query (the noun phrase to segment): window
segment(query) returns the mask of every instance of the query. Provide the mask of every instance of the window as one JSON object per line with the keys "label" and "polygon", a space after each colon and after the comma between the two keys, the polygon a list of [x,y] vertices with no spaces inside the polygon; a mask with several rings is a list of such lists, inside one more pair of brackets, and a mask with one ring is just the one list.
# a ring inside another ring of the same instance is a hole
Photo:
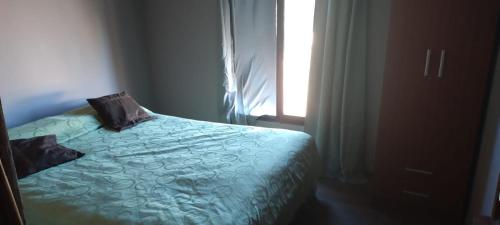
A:
{"label": "window", "polygon": [[281,0],[271,1],[221,0],[223,55],[225,67],[225,92],[224,101],[227,111],[226,117],[230,122],[246,124],[254,118],[268,118],[272,120],[291,122],[303,122],[306,113],[307,97],[313,30],[315,0]]}
{"label": "window", "polygon": [[307,98],[309,75],[311,53],[313,37],[313,25],[315,1],[278,0],[277,17],[278,60],[277,77],[277,115],[278,119],[289,119],[299,121],[303,120],[306,114]]}

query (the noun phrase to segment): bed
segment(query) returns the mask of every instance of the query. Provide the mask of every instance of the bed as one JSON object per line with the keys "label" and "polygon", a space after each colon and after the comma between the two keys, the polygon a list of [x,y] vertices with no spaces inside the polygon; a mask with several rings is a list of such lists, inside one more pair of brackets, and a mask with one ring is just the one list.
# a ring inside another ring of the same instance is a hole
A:
{"label": "bed", "polygon": [[303,132],[205,122],[152,113],[157,118],[120,132],[104,129],[96,118],[96,113],[89,106],[60,115],[42,119],[9,130],[10,139],[25,138],[56,133],[60,144],[86,154],[81,158],[34,174],[18,181],[28,225],[69,225],[188,224],[192,225],[205,224],[221,225],[226,224],[244,225],[263,224],[287,224],[313,188],[318,175],[318,158],[312,138]]}

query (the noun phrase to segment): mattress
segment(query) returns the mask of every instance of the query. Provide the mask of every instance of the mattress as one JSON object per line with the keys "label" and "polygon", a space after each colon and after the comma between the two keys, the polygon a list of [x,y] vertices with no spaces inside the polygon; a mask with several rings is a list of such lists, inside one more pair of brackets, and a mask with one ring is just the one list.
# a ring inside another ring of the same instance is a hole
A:
{"label": "mattress", "polygon": [[84,157],[43,171],[20,180],[19,184],[28,225],[64,225],[187,224],[241,225],[260,224],[283,224],[289,221],[295,211],[313,186],[318,175],[318,158],[312,138],[305,133],[286,130],[233,125],[192,120],[159,114],[154,114],[157,118],[121,132],[115,132],[102,128],[93,111],[89,107],[61,115],[46,118],[9,130],[10,139],[23,138],[48,134],[56,134],[61,145],[86,153]]}

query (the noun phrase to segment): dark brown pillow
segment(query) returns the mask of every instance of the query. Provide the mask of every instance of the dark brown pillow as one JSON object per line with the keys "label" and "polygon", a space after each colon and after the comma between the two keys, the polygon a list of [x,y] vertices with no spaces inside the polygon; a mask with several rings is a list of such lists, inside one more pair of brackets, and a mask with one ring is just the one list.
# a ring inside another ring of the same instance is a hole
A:
{"label": "dark brown pillow", "polygon": [[13,154],[14,161],[18,178],[20,179],[30,175],[57,165],[65,163],[81,157],[85,154],[57,144],[55,135],[49,135],[47,136],[42,136],[26,139],[21,139],[11,140],[10,143]]}
{"label": "dark brown pillow", "polygon": [[87,99],[88,103],[96,110],[99,116],[102,120],[105,126],[114,130],[119,131],[132,127],[139,123],[153,119],[155,118],[151,116],[141,108],[137,102],[129,95],[125,91],[120,93],[114,94],[92,99]]}

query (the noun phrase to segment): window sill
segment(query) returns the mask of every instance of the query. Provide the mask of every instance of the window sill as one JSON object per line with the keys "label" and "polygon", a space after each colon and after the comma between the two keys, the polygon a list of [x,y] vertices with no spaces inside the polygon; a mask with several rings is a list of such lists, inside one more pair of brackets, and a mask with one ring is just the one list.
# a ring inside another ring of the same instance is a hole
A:
{"label": "window sill", "polygon": [[274,122],[288,124],[298,125],[303,126],[304,124],[305,119],[304,117],[288,116],[284,115],[280,116],[276,116],[264,115],[257,118],[258,121]]}

